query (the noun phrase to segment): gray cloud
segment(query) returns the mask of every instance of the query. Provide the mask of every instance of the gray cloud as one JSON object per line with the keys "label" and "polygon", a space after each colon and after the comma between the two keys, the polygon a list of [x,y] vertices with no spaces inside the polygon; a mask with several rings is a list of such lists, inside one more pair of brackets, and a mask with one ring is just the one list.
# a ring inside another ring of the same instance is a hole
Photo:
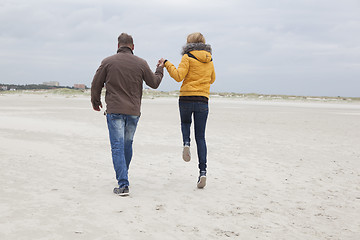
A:
{"label": "gray cloud", "polygon": [[[119,33],[126,32],[133,35],[135,42],[135,54],[146,59],[153,69],[159,57],[165,57],[177,65],[181,58],[180,52],[188,33],[201,31],[212,46],[217,79],[211,91],[228,91],[282,94],[346,96],[359,96],[360,82],[360,32],[359,1],[322,1],[299,0],[295,1],[210,1],[112,1],[74,0],[70,1],[10,0],[0,2],[0,57],[1,83],[39,83],[52,80],[71,86],[75,83],[84,83],[90,85],[93,75],[101,60],[116,51],[116,40]],[[181,86],[166,75],[160,89],[171,90],[177,89]]]}

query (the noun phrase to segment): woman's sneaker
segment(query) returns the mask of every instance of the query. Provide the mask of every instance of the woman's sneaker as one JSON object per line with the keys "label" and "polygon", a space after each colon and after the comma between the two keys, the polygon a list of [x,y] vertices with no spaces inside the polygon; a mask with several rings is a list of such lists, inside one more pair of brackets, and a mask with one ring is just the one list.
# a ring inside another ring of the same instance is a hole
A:
{"label": "woman's sneaker", "polygon": [[127,186],[123,186],[125,187],[118,187],[114,188],[113,192],[118,195],[121,196],[128,196],[129,194],[129,187]]}
{"label": "woman's sneaker", "polygon": [[199,188],[204,188],[206,185],[206,171],[201,171],[198,179],[197,186]]}
{"label": "woman's sneaker", "polygon": [[183,159],[185,162],[189,162],[191,160],[190,147],[191,146],[185,145],[184,144],[183,151]]}

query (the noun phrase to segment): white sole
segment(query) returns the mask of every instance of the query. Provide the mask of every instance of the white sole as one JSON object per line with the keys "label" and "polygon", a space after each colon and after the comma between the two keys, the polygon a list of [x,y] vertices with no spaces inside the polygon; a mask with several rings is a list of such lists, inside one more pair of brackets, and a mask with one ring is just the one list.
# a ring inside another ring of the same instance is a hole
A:
{"label": "white sole", "polygon": [[189,162],[191,160],[190,147],[191,146],[184,146],[183,151],[183,159],[185,162]]}
{"label": "white sole", "polygon": [[201,176],[199,182],[197,183],[197,187],[200,188],[204,188],[206,185],[206,176]]}

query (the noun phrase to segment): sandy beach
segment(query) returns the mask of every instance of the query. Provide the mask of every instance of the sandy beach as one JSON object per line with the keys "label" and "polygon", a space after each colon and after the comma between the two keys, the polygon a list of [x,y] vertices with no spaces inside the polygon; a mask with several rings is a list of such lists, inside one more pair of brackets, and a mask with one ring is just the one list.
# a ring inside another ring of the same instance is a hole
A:
{"label": "sandy beach", "polygon": [[130,197],[120,197],[111,193],[116,184],[112,163],[105,115],[92,110],[88,96],[41,94],[0,94],[0,238],[5,240],[110,239],[154,240],[161,239],[173,240],[214,239],[359,240],[360,234],[360,102],[352,102],[251,101],[227,98],[214,98],[210,100],[210,111],[206,135],[208,147],[208,179],[206,189],[196,189],[196,183],[198,174],[195,143],[191,147],[193,158],[188,164],[181,159],[182,145],[177,101],[176,97],[143,99],[142,113],[134,140],[134,154],[130,169]]}

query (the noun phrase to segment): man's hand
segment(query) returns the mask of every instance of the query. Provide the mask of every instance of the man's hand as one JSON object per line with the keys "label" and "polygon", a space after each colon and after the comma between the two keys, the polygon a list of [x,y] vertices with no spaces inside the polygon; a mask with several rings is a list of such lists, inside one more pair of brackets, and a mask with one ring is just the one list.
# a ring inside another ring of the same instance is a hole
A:
{"label": "man's hand", "polygon": [[93,109],[96,111],[101,111],[102,105],[102,104],[101,102],[99,106],[93,106]]}

